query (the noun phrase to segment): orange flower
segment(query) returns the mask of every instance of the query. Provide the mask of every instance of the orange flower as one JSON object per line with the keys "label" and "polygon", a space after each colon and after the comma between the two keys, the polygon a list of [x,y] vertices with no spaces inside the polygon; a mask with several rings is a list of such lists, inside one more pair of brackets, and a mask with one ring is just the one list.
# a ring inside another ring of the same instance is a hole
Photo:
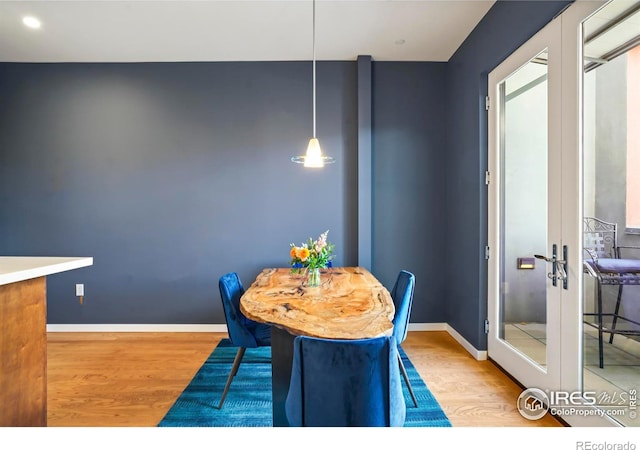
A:
{"label": "orange flower", "polygon": [[295,247],[291,247],[290,254],[291,258],[294,259],[297,257],[297,248],[294,246]]}
{"label": "orange flower", "polygon": [[299,249],[299,252],[296,252],[299,259],[303,262],[307,260],[309,258],[310,252],[306,247],[304,247]]}

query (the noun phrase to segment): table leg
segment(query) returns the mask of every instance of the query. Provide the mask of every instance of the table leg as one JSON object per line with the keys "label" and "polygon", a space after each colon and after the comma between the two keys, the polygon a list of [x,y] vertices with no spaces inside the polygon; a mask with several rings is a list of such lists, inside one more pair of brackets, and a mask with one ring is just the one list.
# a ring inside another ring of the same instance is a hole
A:
{"label": "table leg", "polygon": [[293,341],[295,337],[286,331],[272,325],[271,331],[272,371],[272,393],[273,427],[288,427],[289,423],[286,417],[285,404],[290,382],[293,354]]}

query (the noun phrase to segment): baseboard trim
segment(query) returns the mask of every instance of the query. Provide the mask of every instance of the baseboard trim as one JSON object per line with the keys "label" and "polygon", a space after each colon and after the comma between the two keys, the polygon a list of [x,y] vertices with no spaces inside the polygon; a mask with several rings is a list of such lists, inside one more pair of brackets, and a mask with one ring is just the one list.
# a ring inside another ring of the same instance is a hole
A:
{"label": "baseboard trim", "polygon": [[471,344],[459,333],[447,323],[421,323],[417,324],[409,324],[408,331],[445,331],[457,341],[463,348],[469,352],[471,356],[477,360],[487,360],[487,351],[482,351],[478,350]]}
{"label": "baseboard trim", "polygon": [[477,360],[487,360],[487,351],[478,350],[471,344],[460,334],[452,327],[448,323],[446,331],[461,345]]}
{"label": "baseboard trim", "polygon": [[49,324],[47,327],[47,332],[223,332],[227,333],[227,328],[225,324]]}
{"label": "baseboard trim", "polygon": [[[94,332],[98,333],[117,332],[220,332],[227,333],[227,328],[225,324],[47,324],[47,332]],[[408,329],[410,331],[445,331],[453,337],[461,345],[477,360],[487,360],[487,352],[475,349],[466,339],[447,323],[410,323]]]}
{"label": "baseboard trim", "polygon": [[[227,328],[225,324],[49,324],[47,327],[47,332],[227,332]],[[447,331],[447,323],[419,323],[417,324],[409,324],[408,331]]]}
{"label": "baseboard trim", "polygon": [[411,324],[411,322],[408,326],[408,331],[447,331],[447,323],[417,323]]}

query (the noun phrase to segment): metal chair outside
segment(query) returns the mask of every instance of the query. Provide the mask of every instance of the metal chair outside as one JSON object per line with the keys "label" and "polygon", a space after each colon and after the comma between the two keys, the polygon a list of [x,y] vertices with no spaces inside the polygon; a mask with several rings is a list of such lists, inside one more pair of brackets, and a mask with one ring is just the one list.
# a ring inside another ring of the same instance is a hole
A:
{"label": "metal chair outside", "polygon": [[[622,299],[623,287],[627,285],[640,285],[640,259],[634,259],[622,258],[621,249],[640,249],[640,247],[618,245],[618,228],[616,223],[609,222],[593,217],[584,217],[583,239],[584,257],[583,266],[584,272],[597,280],[597,293],[595,309],[594,313],[584,313],[585,318],[584,324],[598,329],[599,367],[604,368],[604,350],[603,339],[604,333],[609,333],[609,343],[612,344],[616,334],[631,336],[640,336],[640,328],[633,328],[633,324],[640,327],[640,322],[620,314],[620,308]],[[614,312],[603,312],[602,286],[619,286]],[[605,326],[604,318],[611,318],[611,326]],[[595,318],[596,322],[586,320],[587,317]],[[623,322],[623,328],[618,327]]]}

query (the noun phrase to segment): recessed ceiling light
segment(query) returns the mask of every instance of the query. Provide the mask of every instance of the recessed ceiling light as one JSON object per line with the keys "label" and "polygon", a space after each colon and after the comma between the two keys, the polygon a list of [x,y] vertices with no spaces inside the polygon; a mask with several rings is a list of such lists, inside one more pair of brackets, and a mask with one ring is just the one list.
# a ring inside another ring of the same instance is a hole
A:
{"label": "recessed ceiling light", "polygon": [[22,19],[23,24],[28,27],[33,29],[37,29],[41,27],[41,21],[36,18],[31,16],[27,16]]}

